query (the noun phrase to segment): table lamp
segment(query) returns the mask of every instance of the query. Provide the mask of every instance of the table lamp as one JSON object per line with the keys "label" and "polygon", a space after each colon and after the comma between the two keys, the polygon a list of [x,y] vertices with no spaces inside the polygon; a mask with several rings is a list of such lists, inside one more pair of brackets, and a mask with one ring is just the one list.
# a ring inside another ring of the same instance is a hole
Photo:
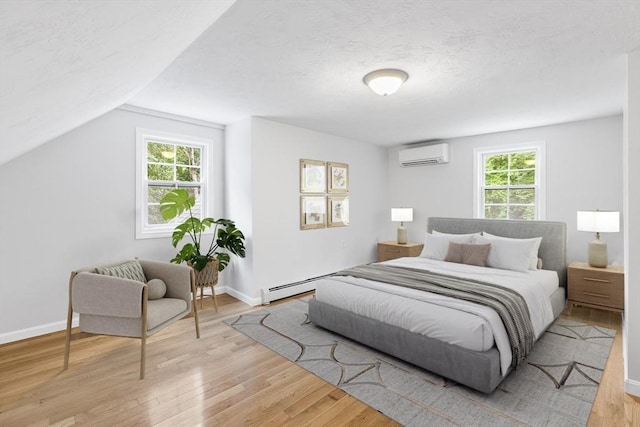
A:
{"label": "table lamp", "polygon": [[577,231],[596,232],[596,238],[589,243],[588,252],[588,262],[591,267],[604,268],[608,266],[607,248],[607,244],[599,239],[601,232],[619,232],[619,212],[615,211],[602,211],[597,210],[593,211],[577,211]]}
{"label": "table lamp", "polygon": [[404,226],[404,222],[411,222],[413,219],[413,208],[391,208],[391,220],[394,222],[400,222],[397,233],[397,244],[407,244],[407,231]]}

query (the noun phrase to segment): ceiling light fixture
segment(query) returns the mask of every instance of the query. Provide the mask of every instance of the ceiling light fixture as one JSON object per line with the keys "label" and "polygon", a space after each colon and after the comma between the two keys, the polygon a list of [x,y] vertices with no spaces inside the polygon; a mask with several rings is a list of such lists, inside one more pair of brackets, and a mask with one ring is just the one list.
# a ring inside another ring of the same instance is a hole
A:
{"label": "ceiling light fixture", "polygon": [[384,96],[390,95],[397,91],[400,87],[409,77],[406,72],[398,69],[382,69],[373,71],[365,75],[363,79],[364,83],[374,92],[379,95]]}

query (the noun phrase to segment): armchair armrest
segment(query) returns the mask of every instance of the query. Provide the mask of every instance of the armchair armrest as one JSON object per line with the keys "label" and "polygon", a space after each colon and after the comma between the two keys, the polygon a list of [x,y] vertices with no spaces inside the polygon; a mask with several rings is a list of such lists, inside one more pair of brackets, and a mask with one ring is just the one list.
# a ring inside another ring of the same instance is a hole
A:
{"label": "armchair armrest", "polygon": [[147,284],[137,281],[87,272],[80,272],[73,279],[71,283],[71,294],[73,310],[79,313],[96,315],[135,318],[142,318],[142,307],[143,291]]}
{"label": "armchair armrest", "polygon": [[166,297],[171,298],[177,298],[185,300],[189,306],[191,299],[191,267],[183,264],[174,264],[166,262],[143,260],[139,260],[147,279],[150,280],[155,278],[162,279],[165,283],[167,287]]}

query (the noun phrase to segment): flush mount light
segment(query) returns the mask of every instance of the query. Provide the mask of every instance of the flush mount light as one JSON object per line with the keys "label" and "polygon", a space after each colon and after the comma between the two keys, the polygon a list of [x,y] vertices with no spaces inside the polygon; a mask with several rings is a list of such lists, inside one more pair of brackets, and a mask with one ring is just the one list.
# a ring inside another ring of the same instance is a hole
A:
{"label": "flush mount light", "polygon": [[390,95],[397,91],[400,87],[408,78],[408,74],[404,71],[397,69],[382,69],[373,71],[365,75],[363,79],[364,83],[374,92],[379,95],[384,96]]}

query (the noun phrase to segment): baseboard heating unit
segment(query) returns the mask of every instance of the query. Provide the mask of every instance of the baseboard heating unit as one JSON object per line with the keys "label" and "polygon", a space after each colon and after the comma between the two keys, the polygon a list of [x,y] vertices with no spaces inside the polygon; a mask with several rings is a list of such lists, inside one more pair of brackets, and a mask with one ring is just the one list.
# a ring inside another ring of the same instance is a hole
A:
{"label": "baseboard heating unit", "polygon": [[310,291],[315,290],[315,281],[322,278],[330,276],[330,274],[324,275],[300,281],[282,285],[266,289],[262,289],[261,292],[262,304],[266,305],[273,301]]}

